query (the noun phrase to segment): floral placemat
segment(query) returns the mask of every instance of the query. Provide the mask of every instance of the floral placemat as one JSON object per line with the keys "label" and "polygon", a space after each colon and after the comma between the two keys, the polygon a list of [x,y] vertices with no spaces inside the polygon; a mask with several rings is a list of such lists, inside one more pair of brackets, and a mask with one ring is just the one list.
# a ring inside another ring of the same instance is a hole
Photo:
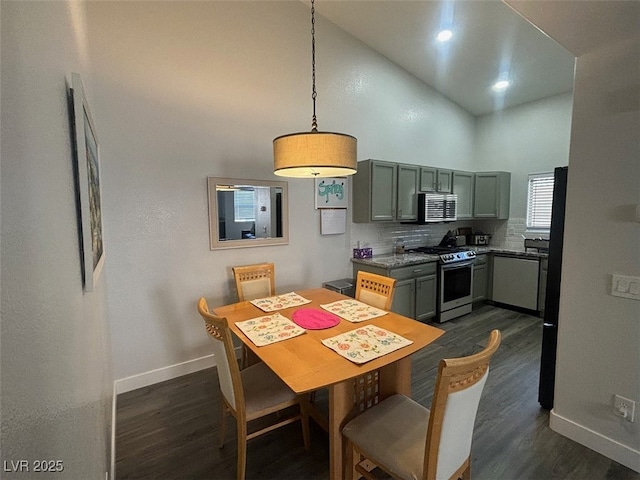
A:
{"label": "floral placemat", "polygon": [[250,302],[257,307],[266,312],[270,312],[306,304],[312,302],[294,292],[290,292],[285,294],[262,298],[251,300]]}
{"label": "floral placemat", "polygon": [[387,311],[373,307],[354,299],[348,299],[344,300],[341,300],[328,304],[321,305],[321,307],[351,322],[357,323],[384,315],[388,313]]}
{"label": "floral placemat", "polygon": [[303,334],[305,330],[294,323],[290,320],[279,313],[271,314],[241,322],[237,322],[236,325],[256,346],[263,346],[284,340]]}
{"label": "floral placemat", "polygon": [[322,343],[333,350],[340,355],[355,363],[361,364],[382,356],[409,345],[413,342],[401,336],[382,328],[371,325],[367,325],[346,333],[322,340]]}

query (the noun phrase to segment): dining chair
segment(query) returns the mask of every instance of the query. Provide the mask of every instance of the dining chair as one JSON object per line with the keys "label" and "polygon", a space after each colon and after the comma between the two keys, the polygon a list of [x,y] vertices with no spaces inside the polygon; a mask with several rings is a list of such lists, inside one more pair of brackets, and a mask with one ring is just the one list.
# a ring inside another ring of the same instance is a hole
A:
{"label": "dining chair", "polygon": [[[238,266],[232,268],[234,275],[237,293],[239,301],[248,301],[256,299],[275,295],[275,267],[273,263],[261,263],[252,265]],[[241,368],[243,369],[250,365],[259,361],[259,360],[243,343],[242,347]]]}
{"label": "dining chair", "polygon": [[[205,328],[213,344],[222,399],[222,421],[220,427],[220,448],[224,447],[224,440],[226,432],[226,422],[228,413],[235,417],[237,428],[237,480],[245,479],[247,447],[248,440],[301,419],[304,445],[307,452],[310,447],[308,412],[305,396],[296,394],[262,362],[240,370],[235,357],[231,334],[226,318],[216,316],[210,313],[205,298],[200,298],[196,306],[205,323]],[[248,434],[248,422],[297,405],[300,409],[292,415],[282,418],[278,415],[275,422]]]}
{"label": "dining chair", "polygon": [[346,453],[345,462],[348,480],[362,476],[368,479],[375,479],[371,472],[376,465],[397,480],[470,479],[471,444],[475,420],[480,398],[488,376],[490,359],[500,345],[501,335],[499,330],[492,330],[486,347],[478,353],[465,357],[440,360],[432,402],[430,410],[404,395],[398,394],[390,396],[347,423],[342,432],[346,440]]}
{"label": "dining chair", "polygon": [[358,271],[356,281],[356,285],[355,298],[371,306],[385,310],[390,310],[392,303],[395,289],[396,279],[380,275],[362,271]]}
{"label": "dining chair", "polygon": [[239,301],[253,300],[257,298],[266,297],[275,295],[275,267],[273,263],[262,263],[253,265],[237,266],[232,268],[233,272]]}

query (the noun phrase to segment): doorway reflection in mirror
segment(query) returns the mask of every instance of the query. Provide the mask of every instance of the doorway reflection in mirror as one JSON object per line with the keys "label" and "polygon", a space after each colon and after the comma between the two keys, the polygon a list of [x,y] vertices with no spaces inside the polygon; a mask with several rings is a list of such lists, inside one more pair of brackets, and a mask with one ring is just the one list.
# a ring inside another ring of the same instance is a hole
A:
{"label": "doorway reflection in mirror", "polygon": [[211,249],[222,248],[242,247],[288,243],[287,206],[287,182],[277,182],[209,177],[209,186]]}

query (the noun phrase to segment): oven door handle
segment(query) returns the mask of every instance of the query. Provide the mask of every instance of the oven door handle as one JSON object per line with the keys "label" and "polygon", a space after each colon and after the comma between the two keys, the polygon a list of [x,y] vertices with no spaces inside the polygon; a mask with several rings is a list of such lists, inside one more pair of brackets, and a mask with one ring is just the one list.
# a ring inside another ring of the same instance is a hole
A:
{"label": "oven door handle", "polygon": [[450,270],[462,268],[466,268],[473,265],[474,261],[462,261],[464,262],[459,262],[451,264],[442,264],[441,267],[442,270]]}

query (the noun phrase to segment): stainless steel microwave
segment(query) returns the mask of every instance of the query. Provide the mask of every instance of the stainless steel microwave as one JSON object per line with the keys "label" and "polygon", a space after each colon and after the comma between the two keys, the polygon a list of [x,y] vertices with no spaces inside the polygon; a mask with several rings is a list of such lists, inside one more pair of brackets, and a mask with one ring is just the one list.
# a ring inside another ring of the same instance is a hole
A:
{"label": "stainless steel microwave", "polygon": [[446,222],[457,221],[457,195],[453,194],[443,194],[421,193],[418,196],[418,223],[423,224],[427,223]]}

